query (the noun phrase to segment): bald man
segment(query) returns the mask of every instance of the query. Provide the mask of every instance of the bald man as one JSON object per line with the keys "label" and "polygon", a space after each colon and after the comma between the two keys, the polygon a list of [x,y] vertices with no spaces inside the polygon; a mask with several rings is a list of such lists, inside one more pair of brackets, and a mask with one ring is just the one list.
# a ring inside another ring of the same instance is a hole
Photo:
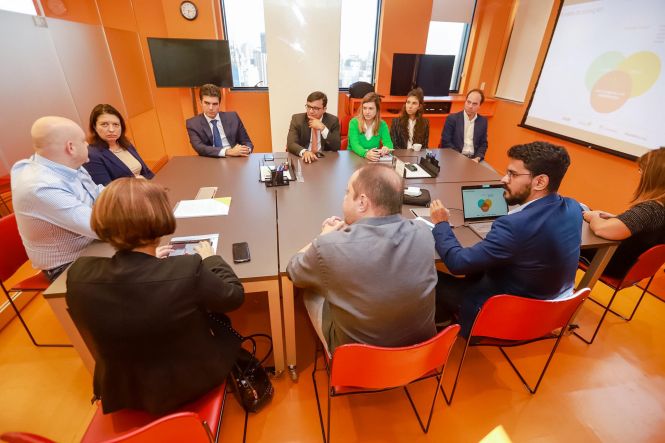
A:
{"label": "bald man", "polygon": [[436,334],[434,319],[437,276],[434,263],[434,243],[429,229],[419,222],[401,218],[403,182],[391,167],[370,164],[356,171],[349,180],[343,203],[344,220],[334,216],[324,221],[321,234],[294,256],[288,264],[287,272],[296,287],[306,289],[304,299],[312,324],[330,352],[344,343],[361,343],[390,347],[407,346],[427,340]]}
{"label": "bald man", "polygon": [[79,256],[81,251],[97,237],[90,227],[90,217],[93,204],[103,189],[103,185],[96,185],[82,165],[88,161],[87,143],[84,131],[74,121],[61,117],[49,116],[38,119],[32,126],[31,133],[35,153],[28,159],[17,162],[11,171],[12,200],[19,231],[27,253],[34,267],[42,270],[52,282],[72,262]]}

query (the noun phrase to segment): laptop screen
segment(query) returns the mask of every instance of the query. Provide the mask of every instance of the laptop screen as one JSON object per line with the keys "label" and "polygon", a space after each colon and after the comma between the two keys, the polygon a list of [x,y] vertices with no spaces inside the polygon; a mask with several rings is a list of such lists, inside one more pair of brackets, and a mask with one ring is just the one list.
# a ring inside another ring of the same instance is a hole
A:
{"label": "laptop screen", "polygon": [[508,206],[503,195],[504,190],[502,185],[499,184],[495,185],[462,186],[462,195],[464,218],[465,221],[472,221],[491,220],[508,213]]}

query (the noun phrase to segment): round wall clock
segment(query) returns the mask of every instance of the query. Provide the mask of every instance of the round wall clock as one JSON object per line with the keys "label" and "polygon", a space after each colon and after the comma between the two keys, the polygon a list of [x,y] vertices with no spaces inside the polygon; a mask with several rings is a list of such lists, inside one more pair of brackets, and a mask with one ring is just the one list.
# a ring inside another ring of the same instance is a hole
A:
{"label": "round wall clock", "polygon": [[186,19],[191,21],[195,19],[198,15],[198,10],[196,5],[191,1],[183,1],[180,5],[180,11],[182,16]]}

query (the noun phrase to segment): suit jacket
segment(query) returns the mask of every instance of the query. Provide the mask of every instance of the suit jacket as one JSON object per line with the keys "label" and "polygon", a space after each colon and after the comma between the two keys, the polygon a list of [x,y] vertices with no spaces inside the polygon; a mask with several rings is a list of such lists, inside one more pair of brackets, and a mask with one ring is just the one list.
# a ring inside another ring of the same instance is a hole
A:
{"label": "suit jacket", "polygon": [[224,381],[237,357],[240,341],[232,337],[212,336],[207,311],[222,312],[233,310],[242,304],[244,296],[243,286],[229,266],[218,255],[201,260],[200,255],[182,256],[161,259],[139,252],[125,251],[116,253],[112,258],[82,257],[73,264],[68,272],[66,301],[72,318],[88,344],[95,359],[94,394],[101,397],[104,413],[126,408],[143,410],[156,414],[168,412],[183,404],[196,399]]}
{"label": "suit jacket", "polygon": [[[394,148],[407,148],[409,138],[408,127],[404,128],[400,123],[400,118],[398,117],[392,119],[390,134]],[[417,126],[420,122],[424,126],[423,138],[417,138],[414,132],[413,144],[422,144],[422,148],[427,149],[429,141],[429,120],[421,117],[421,121],[416,123]]]}
{"label": "suit jacket", "polygon": [[[432,232],[435,238],[436,250],[451,273],[468,275],[483,274],[479,280],[471,282],[467,291],[468,297],[476,297],[485,300],[493,295],[508,294],[539,299],[552,299],[572,289],[577,268],[581,241],[582,211],[579,203],[572,199],[554,193],[534,201],[522,210],[496,219],[485,239],[470,248],[461,247],[447,221],[437,224]],[[468,332],[475,316],[474,310],[466,311],[462,305],[462,332]]]}
{"label": "suit jacket", "polygon": [[434,262],[434,246],[432,236],[426,227],[418,222],[404,219],[398,214],[384,217],[363,218],[344,230],[332,232],[314,239],[310,248],[305,252],[296,254],[289,262],[287,272],[295,286],[321,294],[324,298],[322,329],[331,352],[339,345],[356,342],[389,347],[412,345],[435,336],[434,315],[435,305],[434,294],[437,278]]}
{"label": "suit jacket", "polygon": [[[309,146],[311,137],[311,129],[308,125],[307,113],[293,114],[290,124],[287,140],[287,150],[295,155],[299,155],[302,149],[306,149]],[[324,125],[328,128],[329,132],[327,138],[321,137],[321,144],[320,149],[330,151],[338,151],[341,145],[340,136],[340,125],[337,117],[328,113],[324,113],[321,120]]]}
{"label": "suit jacket", "polygon": [[[451,148],[456,150],[461,153],[464,145],[464,111],[459,111],[461,112],[450,114],[446,119],[442,134],[439,148]],[[487,118],[478,114],[474,124],[473,144],[475,152],[473,157],[479,157],[483,161],[488,146],[487,137],[487,129],[488,125]]]}
{"label": "suit jacket", "polygon": [[[132,177],[134,176],[126,164],[121,161],[117,156],[110,151],[107,144],[103,143],[92,144],[88,146],[88,150],[89,162],[83,165],[90,174],[94,182],[105,186],[112,181],[118,178],[125,177]],[[145,163],[140,156],[132,144],[126,149],[132,156],[138,160],[141,165],[141,175],[148,179],[154,178],[154,174]]]}
{"label": "suit jacket", "polygon": [[[210,125],[203,113],[191,118],[186,121],[186,126],[191,145],[200,156],[218,157],[222,147],[213,147],[213,137]],[[245,145],[253,150],[253,145],[247,132],[241,120],[236,112],[219,112],[219,117],[224,131],[231,148],[237,144]]]}

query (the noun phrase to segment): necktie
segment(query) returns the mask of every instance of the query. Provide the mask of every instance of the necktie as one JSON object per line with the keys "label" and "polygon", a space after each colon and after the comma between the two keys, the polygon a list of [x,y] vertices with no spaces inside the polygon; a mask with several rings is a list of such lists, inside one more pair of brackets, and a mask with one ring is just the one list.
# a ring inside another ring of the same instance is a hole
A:
{"label": "necktie", "polygon": [[213,132],[213,146],[216,147],[222,147],[222,143],[221,136],[219,130],[217,126],[218,121],[215,119],[216,120],[211,120]]}
{"label": "necktie", "polygon": [[319,148],[319,136],[318,138],[319,131],[316,129],[312,129],[311,142],[311,152],[314,153],[318,152]]}

